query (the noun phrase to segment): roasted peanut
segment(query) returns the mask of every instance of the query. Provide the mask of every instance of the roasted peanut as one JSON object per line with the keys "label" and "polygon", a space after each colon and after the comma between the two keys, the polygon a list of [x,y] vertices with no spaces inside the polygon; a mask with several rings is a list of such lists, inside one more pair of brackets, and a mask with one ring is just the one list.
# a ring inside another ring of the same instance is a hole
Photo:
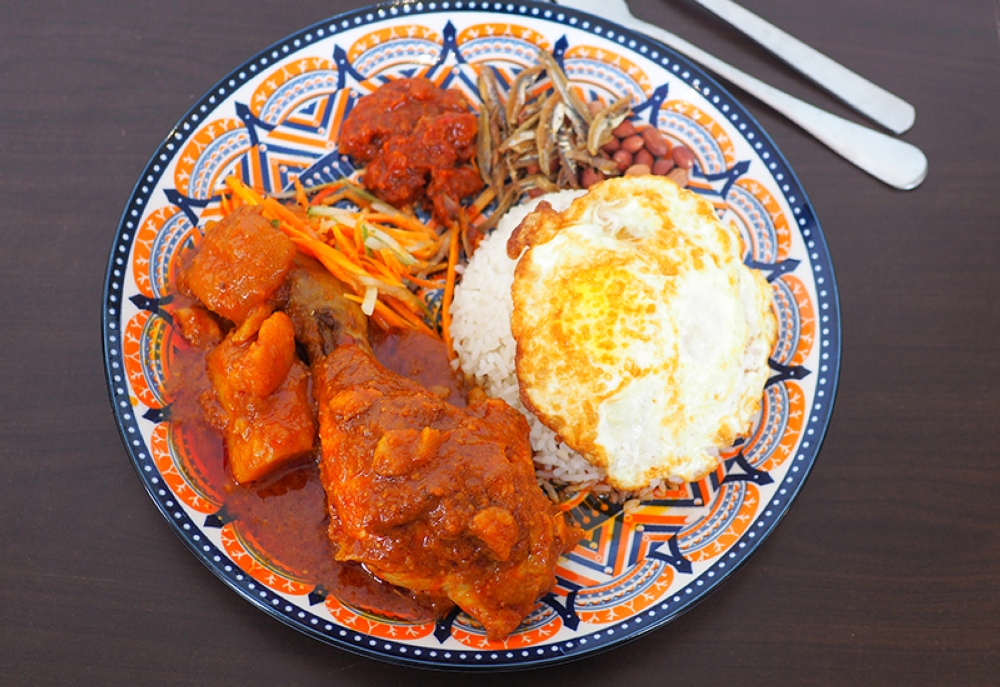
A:
{"label": "roasted peanut", "polygon": [[648,127],[640,133],[645,142],[646,149],[655,157],[662,157],[668,154],[670,150],[669,143],[659,130],[654,127]]}
{"label": "roasted peanut", "polygon": [[633,162],[633,155],[626,150],[622,149],[615,152],[612,156],[613,160],[618,163],[619,170],[623,172],[631,166]]}
{"label": "roasted peanut", "polygon": [[615,136],[621,139],[626,138],[635,134],[637,130],[632,122],[628,120],[625,120],[612,131]]}
{"label": "roasted peanut", "polygon": [[672,159],[678,167],[688,170],[693,168],[695,161],[694,153],[684,146],[675,146],[671,152]]}
{"label": "roasted peanut", "polygon": [[652,166],[652,173],[655,175],[665,175],[673,169],[675,168],[675,164],[671,158],[662,158],[662,157],[655,160]]}
{"label": "roasted peanut", "polygon": [[683,188],[687,186],[689,182],[689,178],[688,171],[681,167],[676,167],[669,172],[666,176]]}
{"label": "roasted peanut", "polygon": [[633,135],[621,140],[621,148],[633,154],[633,155],[644,148],[645,142],[641,136],[637,135]]}
{"label": "roasted peanut", "polygon": [[600,172],[590,167],[586,167],[581,171],[580,183],[583,188],[589,188],[594,184],[604,179],[604,175]]}

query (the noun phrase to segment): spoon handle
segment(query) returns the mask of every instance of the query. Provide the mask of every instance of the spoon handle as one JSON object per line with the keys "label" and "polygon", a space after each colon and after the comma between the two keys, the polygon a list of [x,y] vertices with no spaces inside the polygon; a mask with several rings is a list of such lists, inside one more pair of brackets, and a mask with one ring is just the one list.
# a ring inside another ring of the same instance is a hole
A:
{"label": "spoon handle", "polygon": [[903,133],[913,125],[915,118],[915,109],[911,104],[868,80],[775,26],[731,0],[693,0],[757,42],[817,84],[832,93],[852,108],[897,134]]}

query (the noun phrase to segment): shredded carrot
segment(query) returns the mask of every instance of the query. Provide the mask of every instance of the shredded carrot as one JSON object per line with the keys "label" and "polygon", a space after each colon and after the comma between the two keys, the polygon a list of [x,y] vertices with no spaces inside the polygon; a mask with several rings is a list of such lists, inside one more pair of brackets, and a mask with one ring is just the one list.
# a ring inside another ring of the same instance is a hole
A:
{"label": "shredded carrot", "polygon": [[235,196],[240,198],[245,204],[253,206],[259,205],[263,202],[263,198],[250,188],[245,185],[233,176],[228,176],[225,180],[226,185],[232,190]]}
{"label": "shredded carrot", "polygon": [[362,207],[366,206],[368,204],[368,200],[366,199],[358,193],[353,189],[349,188],[344,190],[344,197],[345,197],[358,205]]}
{"label": "shredded carrot", "polygon": [[360,261],[354,243],[346,238],[341,230],[341,225],[333,225],[332,230],[335,240],[336,247],[355,264],[360,265]]}
{"label": "shredded carrot", "polygon": [[361,227],[355,226],[353,229],[353,238],[356,252],[361,256],[365,255],[364,237],[364,233]]}
{"label": "shredded carrot", "polygon": [[329,187],[321,190],[313,195],[309,202],[309,204],[314,206],[322,204],[324,199],[337,192],[338,189],[334,187]]}
{"label": "shredded carrot", "polygon": [[312,243],[307,240],[293,238],[292,240],[301,251],[310,256],[316,259],[322,264],[338,279],[352,287],[357,287],[356,283],[351,274],[344,270],[343,268],[332,255],[337,252],[331,248],[327,251],[322,249],[330,247],[318,242]]}
{"label": "shredded carrot", "polygon": [[392,328],[405,330],[410,328],[404,319],[380,301],[376,300],[373,314],[381,318],[385,323],[389,325],[386,329]]}
{"label": "shredded carrot", "polygon": [[[312,194],[295,178],[294,202],[305,214],[249,187],[234,176],[228,176],[222,189],[220,207],[227,213],[243,204],[261,207],[263,215],[288,236],[300,251],[318,260],[334,276],[344,283],[352,292],[344,295],[352,301],[363,303],[368,289],[374,287],[378,291],[371,320],[384,329],[415,329],[434,336],[439,336],[425,321],[427,306],[407,287],[441,288],[441,282],[415,276],[444,268],[426,262],[439,253],[443,240],[452,240],[450,266],[453,291],[457,256],[454,231],[447,237],[439,235],[433,225],[427,225],[411,214],[384,205],[364,189],[345,179],[325,186]],[[316,211],[310,215],[310,208],[328,207],[343,199],[353,201],[361,210],[331,217]],[[375,243],[366,245],[367,237],[392,247],[374,248]]]}
{"label": "shredded carrot", "polygon": [[[392,285],[402,287],[403,283],[396,274],[394,274],[390,268],[383,263],[368,259],[367,264],[370,268],[370,270],[379,273],[373,276],[380,276],[388,283]],[[383,251],[379,251],[380,257],[385,257],[381,255]]]}
{"label": "shredded carrot", "polygon": [[315,239],[318,239],[318,235],[306,222],[297,216],[286,207],[272,198],[267,197],[263,200],[262,204],[265,210],[265,214],[270,214],[272,218],[281,220],[300,232]]}
{"label": "shredded carrot", "polygon": [[225,190],[219,192],[220,202],[220,209],[224,215],[228,215],[233,209],[232,204],[229,202],[228,195]]}
{"label": "shredded carrot", "polygon": [[[393,312],[406,322],[409,328],[412,328],[438,338],[438,334],[432,330],[425,324],[420,316],[414,312],[403,308],[393,308]],[[390,296],[386,296],[385,301],[394,305],[403,303]]]}
{"label": "shredded carrot", "polygon": [[[451,317],[450,310],[456,279],[456,273],[455,268],[457,264],[458,252],[459,224],[455,223],[450,228],[448,263],[445,288],[441,304],[441,312],[442,334],[445,342],[449,360],[454,360],[456,356],[450,333]],[[460,223],[463,217],[460,213]]]}
{"label": "shredded carrot", "polygon": [[437,233],[415,219],[405,215],[393,215],[381,213],[371,213],[366,216],[366,220],[373,222],[386,222],[397,225],[399,227],[424,234],[431,238],[437,238]]}
{"label": "shredded carrot", "polygon": [[442,263],[437,263],[428,267],[426,271],[427,275],[436,274],[442,271],[447,270],[447,261]]}
{"label": "shredded carrot", "polygon": [[322,204],[327,206],[331,206],[343,200],[351,200],[348,196],[348,191],[342,188],[330,195],[324,198]]}
{"label": "shredded carrot", "polygon": [[381,256],[386,265],[394,274],[397,277],[408,273],[408,270],[400,262],[394,253],[390,250],[381,250]]}
{"label": "shredded carrot", "polygon": [[308,209],[309,204],[304,187],[298,177],[293,177],[293,183],[296,190],[296,201],[303,210],[304,211]]}

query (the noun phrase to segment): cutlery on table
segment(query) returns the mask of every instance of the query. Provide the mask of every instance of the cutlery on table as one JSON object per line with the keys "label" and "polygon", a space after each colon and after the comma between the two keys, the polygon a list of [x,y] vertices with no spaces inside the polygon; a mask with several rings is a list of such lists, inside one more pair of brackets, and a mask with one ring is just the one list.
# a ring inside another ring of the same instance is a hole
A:
{"label": "cutlery on table", "polygon": [[585,12],[648,35],[690,58],[769,106],[809,133],[850,162],[881,181],[897,189],[908,190],[915,188],[926,178],[928,167],[926,156],[917,147],[874,130],[854,123],[800,100],[745,73],[670,32],[635,17],[631,13],[625,0],[554,0],[556,4]]}
{"label": "cutlery on table", "polygon": [[694,0],[786,62],[805,76],[837,97],[852,108],[897,134],[905,132],[914,124],[915,110],[911,104],[866,79],[775,26],[731,0]]}

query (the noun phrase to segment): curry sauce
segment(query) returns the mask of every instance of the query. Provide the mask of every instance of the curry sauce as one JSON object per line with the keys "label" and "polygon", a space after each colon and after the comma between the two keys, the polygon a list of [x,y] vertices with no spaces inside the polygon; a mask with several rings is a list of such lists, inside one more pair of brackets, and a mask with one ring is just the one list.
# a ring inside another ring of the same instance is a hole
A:
{"label": "curry sauce", "polygon": [[[287,571],[291,577],[307,580],[350,605],[413,621],[428,621],[440,615],[434,603],[418,601],[405,592],[376,578],[357,563],[335,561],[328,535],[329,522],[325,495],[315,454],[303,458],[262,483],[241,486],[234,481],[227,469],[223,437],[205,421],[203,410],[205,394],[212,393],[205,371],[206,352],[182,342],[174,350],[176,374],[170,379],[171,421],[184,423],[186,435],[193,438],[197,448],[190,456],[199,464],[194,468],[208,479],[213,490],[224,495],[224,505],[218,515],[225,521],[238,521],[242,533],[254,542],[276,568]],[[464,407],[466,393],[461,378],[450,369],[443,341],[415,331],[387,333],[372,331],[372,347],[378,361],[389,370],[417,382],[457,407]],[[186,299],[175,297],[175,304],[186,305]]]}

